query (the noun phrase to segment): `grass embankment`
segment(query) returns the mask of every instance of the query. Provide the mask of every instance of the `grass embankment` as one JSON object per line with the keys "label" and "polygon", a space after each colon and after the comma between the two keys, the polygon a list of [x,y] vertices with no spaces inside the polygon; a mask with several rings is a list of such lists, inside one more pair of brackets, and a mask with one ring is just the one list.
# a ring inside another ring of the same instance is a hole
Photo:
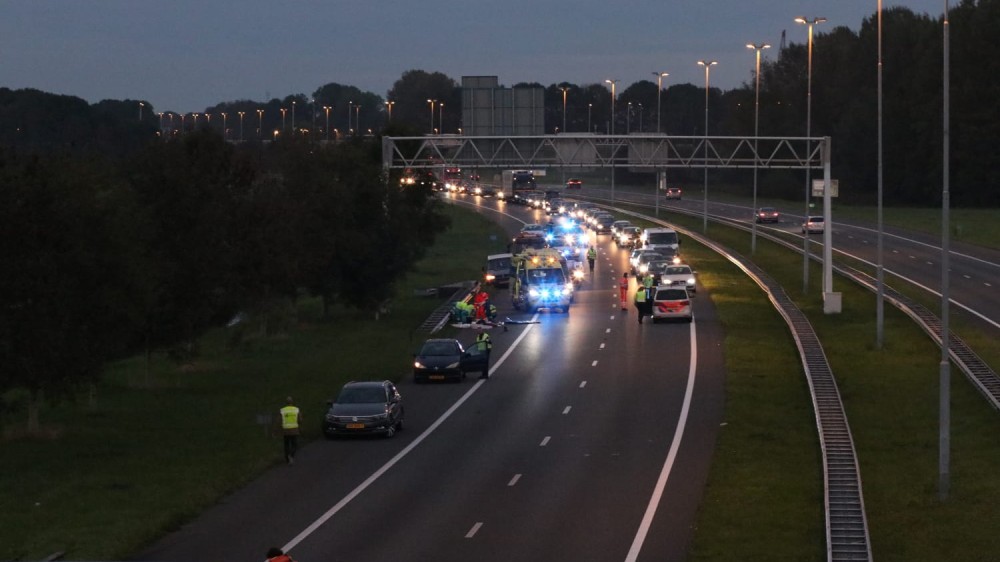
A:
{"label": "grass embankment", "polygon": [[112,364],[97,391],[93,405],[84,395],[77,403],[45,408],[41,416],[48,438],[12,438],[23,419],[4,419],[10,431],[0,447],[0,559],[39,559],[62,550],[68,559],[117,559],[127,557],[147,542],[179,526],[230,491],[239,488],[268,467],[280,462],[280,440],[255,422],[258,413],[276,412],[287,394],[295,397],[305,415],[304,441],[319,437],[319,421],[327,401],[346,380],[362,378],[398,378],[407,371],[418,336],[412,332],[442,300],[415,296],[412,290],[478,278],[486,251],[503,249],[505,237],[499,227],[476,214],[458,211],[449,205],[446,211],[454,222],[400,289],[389,315],[376,322],[373,314],[337,308],[330,319],[322,319],[318,301],[304,298],[297,307],[297,324],[282,336],[249,339],[233,350],[227,345],[232,335],[226,330],[215,330],[199,342],[200,354],[195,363],[181,367],[157,356],[147,381],[141,357]]}
{"label": "grass embankment", "polygon": [[[875,296],[838,277],[833,288],[843,293],[843,313],[825,316],[819,294],[820,266],[811,269],[812,288],[808,297],[801,294],[801,258],[772,244],[759,241],[754,260],[779,281],[811,319],[836,376],[858,452],[874,555],[879,560],[919,561],[958,560],[990,560],[1000,549],[1000,535],[986,531],[1000,525],[995,505],[1000,501],[1000,479],[995,476],[1000,462],[1000,417],[956,369],[952,368],[951,496],[945,504],[937,501],[938,425],[938,347],[902,313],[886,307],[884,349],[875,349]],[[726,332],[727,396],[726,424],[721,432],[691,559],[698,560],[825,560],[820,462],[811,410],[798,361],[789,365],[790,335],[775,327],[770,305],[759,298],[760,290],[739,275],[719,274],[699,246],[688,239],[682,250],[697,265],[702,281],[710,287]],[[710,237],[747,256],[750,252],[748,234],[710,224]],[[700,233],[701,219],[671,215],[666,218]]]}

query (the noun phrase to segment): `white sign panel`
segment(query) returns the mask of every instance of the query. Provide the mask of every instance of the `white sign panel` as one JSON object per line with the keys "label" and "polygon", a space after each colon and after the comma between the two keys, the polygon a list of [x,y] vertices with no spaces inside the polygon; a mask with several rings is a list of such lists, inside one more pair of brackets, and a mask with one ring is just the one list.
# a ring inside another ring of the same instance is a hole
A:
{"label": "white sign panel", "polygon": [[[812,179],[812,197],[824,197],[824,179]],[[831,179],[831,190],[830,197],[839,197],[839,180],[835,179]]]}

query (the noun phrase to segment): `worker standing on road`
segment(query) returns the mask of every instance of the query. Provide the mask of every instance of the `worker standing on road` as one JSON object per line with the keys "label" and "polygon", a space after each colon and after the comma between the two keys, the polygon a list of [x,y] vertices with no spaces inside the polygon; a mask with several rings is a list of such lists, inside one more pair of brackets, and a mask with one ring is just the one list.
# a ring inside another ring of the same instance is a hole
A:
{"label": "worker standing on road", "polygon": [[587,258],[589,265],[589,269],[592,274],[594,270],[595,261],[597,256],[596,250],[592,245],[587,252]]}
{"label": "worker standing on road", "polygon": [[297,449],[297,439],[300,432],[300,427],[302,420],[300,409],[294,405],[293,399],[290,396],[286,398],[286,406],[280,409],[281,423],[284,441],[284,449],[286,461],[289,465],[294,464],[294,459]]}
{"label": "worker standing on road", "polygon": [[627,311],[627,294],[629,286],[628,271],[624,272],[619,285],[621,311]]}
{"label": "worker standing on road", "polygon": [[643,320],[643,316],[646,314],[648,302],[646,290],[640,286],[636,290],[634,298],[636,307],[638,314],[638,322],[641,324]]}
{"label": "worker standing on road", "polygon": [[643,288],[646,293],[646,298],[647,302],[652,301],[652,293],[654,282],[654,277],[652,273],[647,272],[642,281]]}
{"label": "worker standing on road", "polygon": [[475,319],[478,321],[485,321],[486,317],[486,305],[488,304],[489,296],[485,291],[480,290],[476,294],[473,300],[473,304],[475,312]]}
{"label": "worker standing on road", "polygon": [[484,369],[481,373],[480,379],[489,379],[489,367],[490,355],[492,348],[492,339],[486,331],[481,331],[476,338],[476,346],[480,353],[485,355],[485,365]]}

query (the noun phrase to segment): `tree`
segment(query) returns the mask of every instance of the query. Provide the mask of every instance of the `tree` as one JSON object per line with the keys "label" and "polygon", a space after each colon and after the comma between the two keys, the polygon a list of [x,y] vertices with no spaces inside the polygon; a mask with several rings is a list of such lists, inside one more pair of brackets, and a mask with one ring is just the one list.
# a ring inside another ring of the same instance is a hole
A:
{"label": "tree", "polygon": [[39,431],[38,407],[42,397],[56,402],[97,379],[105,362],[126,352],[138,317],[133,304],[134,279],[142,264],[133,229],[134,206],[126,190],[107,171],[112,167],[101,161],[38,156],[18,157],[0,153],[0,251],[9,274],[0,276],[0,360],[0,390],[21,386],[29,391],[28,432]]}
{"label": "tree", "polygon": [[[393,111],[393,121],[414,127],[418,130],[430,132],[434,128],[440,128],[440,101],[445,103],[444,131],[455,132],[461,123],[461,92],[457,82],[440,72],[429,73],[422,70],[407,70],[393,85],[387,94],[387,99],[394,102]],[[427,100],[435,100],[433,124],[431,116],[431,106]]]}

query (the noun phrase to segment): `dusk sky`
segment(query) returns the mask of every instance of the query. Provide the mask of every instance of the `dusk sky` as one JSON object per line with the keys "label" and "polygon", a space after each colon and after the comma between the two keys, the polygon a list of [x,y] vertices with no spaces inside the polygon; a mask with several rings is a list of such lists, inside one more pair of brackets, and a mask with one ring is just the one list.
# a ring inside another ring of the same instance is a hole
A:
{"label": "dusk sky", "polygon": [[[784,29],[789,43],[805,43],[806,27],[793,22],[794,16],[825,17],[830,21],[815,28],[818,34],[842,25],[858,30],[864,18],[876,12],[877,0],[802,1],[798,0],[588,0],[424,1],[255,0],[0,0],[0,85],[11,88],[29,88],[81,97],[93,103],[105,99],[148,100],[157,111],[198,112],[219,102],[246,99],[259,101],[299,93],[311,95],[317,87],[330,82],[356,86],[383,96],[405,70],[439,71],[459,81],[462,75],[496,75],[506,87],[521,82],[590,84],[618,78],[620,90],[641,79],[654,80],[653,71],[670,72],[663,86],[679,83],[704,84],[704,72],[695,62],[700,59],[718,60],[710,78],[711,86],[729,89],[750,81],[755,59],[746,42],[767,42],[774,46],[764,59],[774,58]],[[945,3],[940,0],[884,0],[884,7],[901,6],[939,18]],[[875,59],[857,63],[870,65],[875,73]]]}

